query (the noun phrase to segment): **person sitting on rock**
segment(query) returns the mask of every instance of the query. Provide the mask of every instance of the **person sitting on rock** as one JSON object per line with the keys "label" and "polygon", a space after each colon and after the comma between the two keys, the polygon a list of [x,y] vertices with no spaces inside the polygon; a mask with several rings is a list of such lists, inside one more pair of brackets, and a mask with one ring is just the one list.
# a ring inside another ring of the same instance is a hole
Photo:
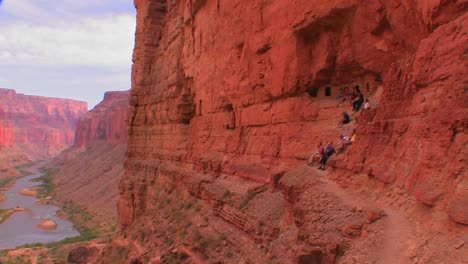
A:
{"label": "person sitting on rock", "polygon": [[350,144],[350,140],[351,140],[349,136],[340,135],[340,141],[338,145],[336,151],[337,149],[337,154],[343,153],[346,149],[346,147]]}
{"label": "person sitting on rock", "polygon": [[365,102],[363,109],[364,110],[370,110],[371,109],[369,101],[369,99],[366,99]]}
{"label": "person sitting on rock", "polygon": [[362,105],[364,101],[364,97],[362,93],[359,93],[357,97],[353,102],[353,110],[357,112],[358,111],[360,110]]}
{"label": "person sitting on rock", "polygon": [[360,93],[361,95],[361,92],[359,86],[356,85],[353,90],[353,98],[355,98],[359,96]]}
{"label": "person sitting on rock", "polygon": [[307,162],[308,165],[313,166],[314,163],[316,162],[320,162],[324,155],[324,147],[322,142],[321,142],[317,145],[317,149],[316,150],[311,156]]}
{"label": "person sitting on rock", "polygon": [[[361,117],[363,113],[371,109],[370,106],[369,99],[367,99],[366,98],[365,103],[362,110],[359,115],[359,119]],[[358,122],[358,117],[356,115],[354,117],[356,125]]]}
{"label": "person sitting on rock", "polygon": [[324,170],[325,170],[326,164],[329,158],[336,152],[334,147],[333,146],[332,142],[328,142],[328,143],[324,150],[324,155],[320,163],[321,163],[319,169]]}
{"label": "person sitting on rock", "polygon": [[338,122],[337,127],[342,127],[343,124],[347,124],[351,122],[351,118],[350,118],[349,114],[348,114],[345,112],[343,112],[343,118]]}
{"label": "person sitting on rock", "polygon": [[342,99],[345,95],[344,88],[340,88],[340,92],[339,93],[336,97],[337,101],[338,100]]}
{"label": "person sitting on rock", "polygon": [[338,101],[338,105],[339,107],[342,103],[346,101],[346,99],[345,88],[340,88],[340,92],[339,93],[336,97],[337,103]]}
{"label": "person sitting on rock", "polygon": [[348,87],[345,87],[344,90],[344,95],[343,102],[347,102],[350,101],[352,96],[350,92]]}

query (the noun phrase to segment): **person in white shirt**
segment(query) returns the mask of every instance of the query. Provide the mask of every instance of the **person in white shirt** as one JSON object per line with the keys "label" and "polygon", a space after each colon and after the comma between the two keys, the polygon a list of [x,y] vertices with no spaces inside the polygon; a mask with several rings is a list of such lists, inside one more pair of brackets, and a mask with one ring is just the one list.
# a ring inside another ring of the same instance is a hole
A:
{"label": "person in white shirt", "polygon": [[341,153],[345,151],[348,144],[349,146],[350,142],[350,137],[348,136],[341,135],[340,138],[341,140],[338,145],[340,147],[337,147],[337,153]]}
{"label": "person in white shirt", "polygon": [[370,104],[368,99],[366,99],[365,102],[363,109],[364,110],[370,110]]}

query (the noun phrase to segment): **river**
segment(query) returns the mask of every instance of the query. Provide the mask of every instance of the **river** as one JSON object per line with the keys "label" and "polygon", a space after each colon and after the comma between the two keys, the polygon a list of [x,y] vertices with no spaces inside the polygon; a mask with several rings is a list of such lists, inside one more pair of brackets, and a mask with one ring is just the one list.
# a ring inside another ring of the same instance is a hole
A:
{"label": "river", "polygon": [[[38,243],[48,243],[62,240],[69,237],[74,237],[80,235],[71,222],[60,218],[56,214],[58,207],[51,205],[39,205],[35,204],[36,198],[19,194],[21,190],[37,186],[42,183],[31,181],[44,175],[39,171],[40,165],[36,165],[28,169],[32,174],[17,180],[14,186],[5,192],[6,200],[0,203],[0,209],[9,209],[21,207],[28,210],[17,212],[0,225],[0,249],[14,248],[25,244]],[[56,230],[48,231],[40,229],[36,226],[46,218],[55,221],[58,225]]]}

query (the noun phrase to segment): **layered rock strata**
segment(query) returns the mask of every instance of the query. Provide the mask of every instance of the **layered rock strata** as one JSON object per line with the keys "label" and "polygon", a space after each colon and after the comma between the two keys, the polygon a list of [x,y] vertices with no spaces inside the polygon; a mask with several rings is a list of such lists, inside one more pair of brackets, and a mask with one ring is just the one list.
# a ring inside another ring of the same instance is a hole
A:
{"label": "layered rock strata", "polygon": [[[466,53],[468,18],[466,1],[363,1],[352,0],[330,1],[299,1],[134,0],[138,13],[129,120],[130,125],[124,176],[120,186],[119,219],[122,230],[122,240],[116,240],[102,261],[116,262],[115,252],[127,252],[124,263],[170,263],[174,259],[189,263],[266,263],[425,263],[429,262],[460,263],[467,239],[466,148]],[[334,169],[329,176],[302,166],[319,141],[337,140],[340,134],[350,134],[352,126],[356,128],[358,141],[330,162]],[[371,100],[372,110],[353,116],[358,123],[335,129],[342,112],[351,110],[346,106],[338,107],[335,98],[340,88],[357,86]],[[346,189],[338,187],[326,178],[331,178]]]}
{"label": "layered rock strata", "polygon": [[127,141],[127,127],[128,107],[129,91],[113,91],[105,93],[103,101],[81,118],[78,123],[75,135],[75,146],[89,146],[94,141],[103,141],[114,144],[125,144]]}

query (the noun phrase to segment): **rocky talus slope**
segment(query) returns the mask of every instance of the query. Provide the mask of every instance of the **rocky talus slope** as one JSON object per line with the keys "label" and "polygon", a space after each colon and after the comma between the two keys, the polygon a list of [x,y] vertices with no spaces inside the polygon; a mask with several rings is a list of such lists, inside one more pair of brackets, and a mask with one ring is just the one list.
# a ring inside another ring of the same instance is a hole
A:
{"label": "rocky talus slope", "polygon": [[[101,256],[100,263],[463,263],[468,257],[468,191],[466,182],[467,132],[467,112],[466,89],[467,82],[468,4],[466,0],[440,1],[425,0],[379,1],[338,0],[334,1],[281,0],[259,1],[233,0],[134,0],[138,13],[130,103],[129,134],[125,164],[125,174],[120,185],[119,216],[121,235]],[[337,140],[340,134],[350,134],[354,127],[357,132],[357,140],[345,153],[334,157],[326,174],[303,164],[319,141]],[[351,111],[349,106],[338,107],[335,98],[340,88],[356,86],[371,100],[372,110],[353,116],[358,123],[335,128],[342,111]]]}
{"label": "rocky talus slope", "polygon": [[118,184],[123,174],[123,162],[127,137],[127,124],[129,91],[125,92],[106,92],[103,101],[94,108],[81,117],[77,124],[75,140],[75,144],[64,151],[46,166],[57,171],[53,176],[56,183],[56,192],[58,200],[63,203],[70,201],[84,206],[97,216],[96,220],[108,225],[115,225],[117,214]]}

